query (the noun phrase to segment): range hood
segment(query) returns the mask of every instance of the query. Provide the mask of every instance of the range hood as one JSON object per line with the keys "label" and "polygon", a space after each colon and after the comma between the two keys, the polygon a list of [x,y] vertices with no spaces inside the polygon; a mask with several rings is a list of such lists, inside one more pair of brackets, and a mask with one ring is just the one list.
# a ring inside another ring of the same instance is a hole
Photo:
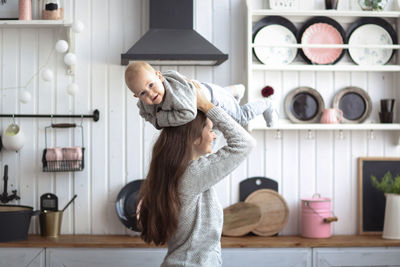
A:
{"label": "range hood", "polygon": [[151,64],[158,65],[218,65],[227,60],[229,55],[223,53],[193,29],[193,0],[150,0],[150,28],[125,54],[121,54],[121,65],[127,65],[130,61],[137,60],[145,60]]}

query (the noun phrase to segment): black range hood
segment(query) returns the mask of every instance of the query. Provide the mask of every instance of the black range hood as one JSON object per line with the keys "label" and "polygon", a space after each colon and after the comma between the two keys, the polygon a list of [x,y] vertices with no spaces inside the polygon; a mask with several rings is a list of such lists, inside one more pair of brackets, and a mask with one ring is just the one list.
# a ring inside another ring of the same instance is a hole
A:
{"label": "black range hood", "polygon": [[223,53],[193,29],[193,0],[150,0],[150,28],[125,54],[121,54],[121,65],[128,65],[129,61],[138,60],[144,60],[155,65],[218,65],[227,60],[229,55]]}

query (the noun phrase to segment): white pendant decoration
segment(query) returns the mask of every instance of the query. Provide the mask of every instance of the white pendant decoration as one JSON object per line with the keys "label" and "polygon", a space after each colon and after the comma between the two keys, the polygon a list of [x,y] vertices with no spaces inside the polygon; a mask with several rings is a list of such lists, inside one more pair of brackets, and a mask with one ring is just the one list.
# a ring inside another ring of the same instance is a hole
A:
{"label": "white pendant decoration", "polygon": [[21,103],[25,104],[30,102],[31,100],[31,93],[25,90],[24,90],[19,93],[19,97],[18,98]]}
{"label": "white pendant decoration", "polygon": [[64,61],[66,65],[71,66],[75,64],[76,62],[76,55],[73,53],[67,53],[64,57]]}
{"label": "white pendant decoration", "polygon": [[67,87],[67,93],[72,96],[76,95],[77,91],[78,93],[79,88],[77,84],[75,83],[70,83]]}
{"label": "white pendant decoration", "polygon": [[55,48],[58,53],[63,53],[67,52],[67,51],[69,47],[68,43],[64,40],[58,40],[56,44]]}
{"label": "white pendant decoration", "polygon": [[50,69],[47,68],[43,70],[42,73],[42,79],[45,81],[49,81],[53,80],[54,74],[53,76],[53,71]]}
{"label": "white pendant decoration", "polygon": [[83,31],[84,27],[84,25],[81,21],[77,20],[76,19],[72,25],[72,29],[75,33],[79,33]]}

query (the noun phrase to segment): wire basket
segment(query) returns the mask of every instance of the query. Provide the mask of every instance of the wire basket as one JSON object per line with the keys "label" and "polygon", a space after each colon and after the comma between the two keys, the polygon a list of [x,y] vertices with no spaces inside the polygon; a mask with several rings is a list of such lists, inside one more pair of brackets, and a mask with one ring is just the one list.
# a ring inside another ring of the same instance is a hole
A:
{"label": "wire basket", "polygon": [[[84,143],[84,138],[83,129],[82,125],[70,124],[51,124],[51,126],[45,127],[45,148],[42,155],[43,171],[46,172],[57,172],[78,171],[82,171],[84,168],[84,150],[85,152]],[[82,147],[69,147],[57,148],[59,147],[51,148],[47,148],[47,128],[75,128],[80,126],[82,135]]]}

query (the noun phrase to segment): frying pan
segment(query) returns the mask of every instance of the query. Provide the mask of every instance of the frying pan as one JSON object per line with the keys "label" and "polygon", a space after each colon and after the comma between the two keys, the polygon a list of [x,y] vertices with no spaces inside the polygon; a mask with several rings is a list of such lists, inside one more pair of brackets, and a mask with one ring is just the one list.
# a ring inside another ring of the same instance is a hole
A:
{"label": "frying pan", "polygon": [[135,180],[130,182],[123,187],[119,193],[116,200],[116,212],[118,216],[120,221],[128,228],[134,231],[140,232],[137,225],[136,213],[137,205],[139,201],[137,198],[141,185],[144,180],[142,179],[140,180]]}

